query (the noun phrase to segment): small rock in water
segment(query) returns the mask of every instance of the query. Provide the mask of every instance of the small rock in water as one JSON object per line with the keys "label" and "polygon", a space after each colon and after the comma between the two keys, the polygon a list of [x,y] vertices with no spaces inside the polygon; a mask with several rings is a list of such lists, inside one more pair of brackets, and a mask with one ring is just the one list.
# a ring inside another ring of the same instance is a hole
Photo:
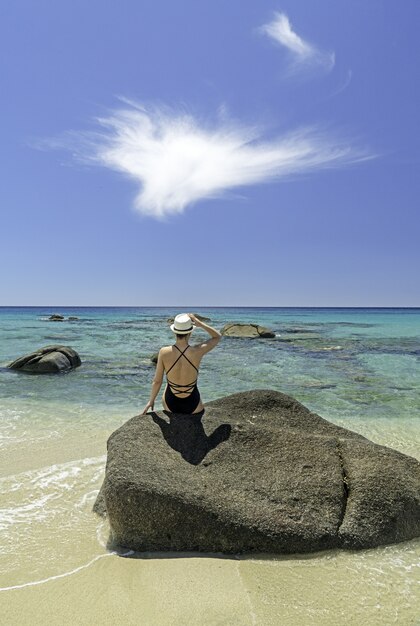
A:
{"label": "small rock in water", "polygon": [[252,323],[228,323],[221,329],[221,334],[224,336],[239,338],[275,338],[275,333],[271,330],[265,327]]}
{"label": "small rock in water", "polygon": [[288,341],[294,342],[298,345],[307,344],[312,341],[319,341],[321,335],[314,333],[309,332],[301,333],[303,334],[297,333],[290,333],[286,335]]}
{"label": "small rock in water", "polygon": [[53,373],[72,369],[81,366],[81,361],[77,352],[70,347],[59,345],[52,345],[41,348],[34,352],[19,358],[12,362],[6,367],[22,371],[40,374]]}
{"label": "small rock in water", "polygon": [[308,388],[325,389],[335,388],[337,385],[333,383],[325,383],[321,381],[312,381],[305,383],[302,385],[304,388]]}
{"label": "small rock in water", "polygon": [[63,321],[65,317],[59,314],[53,314],[48,318],[50,322],[51,321]]}

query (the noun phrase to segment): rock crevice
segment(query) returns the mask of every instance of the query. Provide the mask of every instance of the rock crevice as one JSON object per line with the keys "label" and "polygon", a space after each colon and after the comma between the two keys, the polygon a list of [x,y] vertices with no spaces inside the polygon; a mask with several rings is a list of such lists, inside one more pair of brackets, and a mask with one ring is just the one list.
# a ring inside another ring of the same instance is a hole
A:
{"label": "rock crevice", "polygon": [[347,506],[350,494],[350,485],[348,476],[346,472],[345,464],[341,444],[339,438],[337,441],[337,451],[340,463],[342,477],[343,487],[343,492],[342,509],[340,514],[339,525],[338,523],[337,533],[339,533],[341,527],[344,521],[346,514]]}

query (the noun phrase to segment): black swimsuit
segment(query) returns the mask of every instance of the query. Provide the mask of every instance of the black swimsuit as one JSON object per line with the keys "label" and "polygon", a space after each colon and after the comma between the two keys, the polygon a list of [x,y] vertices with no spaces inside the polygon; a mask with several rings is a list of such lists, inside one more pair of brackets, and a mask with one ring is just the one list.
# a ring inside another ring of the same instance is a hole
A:
{"label": "black swimsuit", "polygon": [[[196,380],[189,384],[183,385],[171,382],[167,377],[168,384],[165,393],[165,401],[170,411],[174,413],[189,414],[193,413],[196,409],[200,402],[200,395],[197,386],[197,376]],[[166,376],[182,356],[195,368],[198,375],[198,369],[188,358],[185,353],[189,346],[187,346],[183,352],[175,344],[174,346],[180,353],[180,355],[166,373]],[[189,395],[185,397],[179,397],[179,395],[184,393],[189,393]]]}

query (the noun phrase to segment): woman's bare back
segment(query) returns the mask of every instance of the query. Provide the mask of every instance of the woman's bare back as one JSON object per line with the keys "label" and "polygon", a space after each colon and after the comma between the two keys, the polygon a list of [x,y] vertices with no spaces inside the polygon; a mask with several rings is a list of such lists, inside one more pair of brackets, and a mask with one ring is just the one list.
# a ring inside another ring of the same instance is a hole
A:
{"label": "woman's bare back", "polygon": [[[199,346],[192,346],[188,344],[186,346],[178,347],[174,345],[163,347],[161,355],[165,372],[169,373],[170,382],[180,386],[186,386],[195,381],[198,376],[198,372],[202,357],[204,353]],[[187,392],[185,393],[179,393],[180,397],[186,397],[190,394]],[[183,355],[185,351],[185,359]]]}

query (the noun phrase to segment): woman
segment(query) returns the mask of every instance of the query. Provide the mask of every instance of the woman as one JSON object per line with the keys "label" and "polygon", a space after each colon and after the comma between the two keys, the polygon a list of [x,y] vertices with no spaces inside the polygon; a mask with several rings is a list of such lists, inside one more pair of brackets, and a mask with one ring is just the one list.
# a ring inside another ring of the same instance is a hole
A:
{"label": "woman", "polygon": [[[170,327],[176,336],[176,344],[161,348],[159,352],[156,370],[151,390],[150,399],[144,408],[142,415],[154,409],[154,403],[162,384],[164,371],[167,376],[167,383],[162,399],[163,408],[171,413],[192,414],[203,412],[204,409],[197,386],[198,370],[202,357],[216,346],[222,335],[216,330],[198,319],[193,313],[181,314],[176,316],[174,322]],[[208,332],[211,338],[204,342],[192,347],[188,342],[194,327],[199,327]]]}

